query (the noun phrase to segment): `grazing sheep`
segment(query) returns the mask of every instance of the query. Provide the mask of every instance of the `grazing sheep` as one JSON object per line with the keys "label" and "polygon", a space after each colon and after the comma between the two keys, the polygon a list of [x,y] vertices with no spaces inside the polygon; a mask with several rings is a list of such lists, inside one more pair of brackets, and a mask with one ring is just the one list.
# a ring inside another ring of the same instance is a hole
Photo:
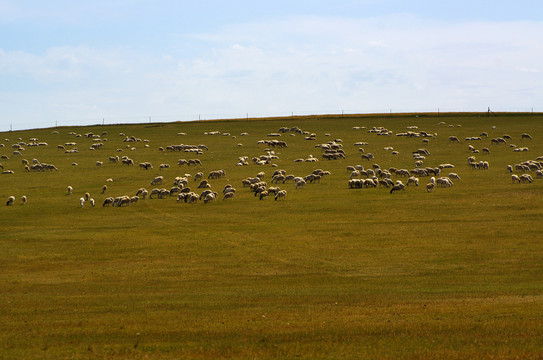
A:
{"label": "grazing sheep", "polygon": [[69,186],[67,187],[68,195],[71,195],[73,191],[73,187],[71,186]]}
{"label": "grazing sheep", "polygon": [[117,163],[121,160],[120,159],[118,155],[116,156],[109,156],[109,162],[113,163]]}
{"label": "grazing sheep", "polygon": [[107,185],[103,185],[101,194],[105,194],[105,192],[106,192],[108,188]]}
{"label": "grazing sheep", "polygon": [[532,179],[531,175],[527,174],[522,174],[519,178],[521,183],[522,182],[525,183],[525,182],[532,183],[533,181],[533,177]]}
{"label": "grazing sheep", "polygon": [[14,204],[15,200],[15,196],[10,196],[7,201],[6,206],[10,206]]}
{"label": "grazing sheep", "polygon": [[163,184],[163,180],[164,180],[163,176],[159,176],[155,177],[151,182],[151,185],[161,185]]}
{"label": "grazing sheep", "polygon": [[204,175],[203,172],[199,172],[195,174],[194,177],[194,181],[197,181],[203,178]]}
{"label": "grazing sheep", "polygon": [[351,173],[349,178],[351,179],[356,178],[360,178],[360,171],[358,170],[353,170]]}
{"label": "grazing sheep", "polygon": [[532,140],[532,138],[529,134],[525,133],[521,134],[521,139],[527,139]]}
{"label": "grazing sheep", "polygon": [[235,193],[234,191],[229,191],[225,193],[224,194],[223,201],[227,199],[232,199],[234,197]]}
{"label": "grazing sheep", "polygon": [[266,191],[266,187],[265,183],[257,183],[259,184],[254,184],[252,187],[253,192],[254,190],[254,195],[255,197],[259,195],[261,192]]}
{"label": "grazing sheep", "polygon": [[96,165],[97,167],[101,167],[103,165],[103,161],[96,161]]}
{"label": "grazing sheep", "polygon": [[427,192],[431,192],[434,188],[435,184],[432,182],[426,184],[426,188]]}
{"label": "grazing sheep", "polygon": [[306,181],[300,178],[301,179],[298,179],[295,183],[295,189],[302,188],[305,186],[306,182]]}
{"label": "grazing sheep", "polygon": [[459,137],[453,136],[449,136],[449,142],[455,142],[460,143],[459,139],[457,138]]}
{"label": "grazing sheep", "polygon": [[85,203],[85,199],[82,197],[81,199],[80,197],[79,203],[81,208],[83,208]]}
{"label": "grazing sheep", "polygon": [[285,181],[285,175],[281,174],[278,174],[273,176],[271,182],[274,183],[274,182],[277,183],[280,181],[283,182]]}
{"label": "grazing sheep", "polygon": [[153,199],[152,198],[153,195],[157,195],[158,198],[160,194],[160,192],[161,190],[157,188],[153,188],[155,189],[152,189],[149,195],[149,199]]}
{"label": "grazing sheep", "polygon": [[149,162],[142,162],[144,163],[140,163],[139,166],[144,169],[147,170],[151,169],[151,170],[153,169],[153,165]]}
{"label": "grazing sheep", "polygon": [[279,199],[285,200],[286,199],[287,191],[285,190],[281,190],[277,192],[275,196],[275,201],[277,201]]}
{"label": "grazing sheep", "polygon": [[401,189],[404,193],[405,191],[405,187],[403,183],[399,180],[398,179],[390,191],[390,195],[391,194],[395,191],[400,191]]}
{"label": "grazing sheep", "polygon": [[208,181],[209,180],[203,179],[205,180],[201,180],[201,181],[197,187],[198,188],[210,188],[211,186]]}
{"label": "grazing sheep", "polygon": [[109,197],[105,199],[102,206],[105,207],[113,204],[114,200],[114,198],[113,197]]}
{"label": "grazing sheep", "polygon": [[409,177],[407,181],[406,186],[410,186],[408,185],[413,184],[416,186],[419,186],[419,179],[413,176],[412,176],[410,177]]}
{"label": "grazing sheep", "polygon": [[451,180],[455,179],[460,181],[461,180],[458,174],[454,173],[449,173],[448,176]]}
{"label": "grazing sheep", "polygon": [[165,188],[161,189],[160,189],[158,194],[158,198],[163,199],[167,198],[170,194],[170,191],[167,189],[163,189]]}
{"label": "grazing sheep", "polygon": [[136,193],[136,196],[142,195],[146,190],[145,188],[139,188]]}
{"label": "grazing sheep", "polygon": [[452,179],[451,181],[450,178],[446,177],[441,177],[436,180],[436,186],[439,187],[452,187],[453,185]]}
{"label": "grazing sheep", "polygon": [[198,194],[194,193],[189,193],[185,199],[185,202],[188,202],[190,204],[197,203],[199,201],[199,197]]}
{"label": "grazing sheep", "polygon": [[259,194],[259,200],[261,200],[265,198],[267,198],[267,197],[269,194],[267,190],[263,190],[265,191],[261,191]]}
{"label": "grazing sheep", "polygon": [[121,207],[124,206],[129,206],[130,204],[130,197],[129,197],[125,195],[125,196],[118,197],[114,199],[113,206]]}
{"label": "grazing sheep", "polygon": [[206,203],[211,202],[216,200],[217,193],[215,192],[211,192],[206,195],[204,199],[204,203]]}
{"label": "grazing sheep", "polygon": [[24,206],[27,202],[27,196],[23,195],[21,198],[22,203]]}
{"label": "grazing sheep", "polygon": [[90,198],[89,201],[89,202],[91,206],[91,207],[95,207],[95,202],[94,198]]}
{"label": "grazing sheep", "polygon": [[378,180],[378,186],[383,186],[387,188],[394,185],[390,179],[386,178]]}
{"label": "grazing sheep", "polygon": [[89,201],[90,197],[90,193],[88,192],[87,191],[84,195],[84,197],[85,201]]}
{"label": "grazing sheep", "polygon": [[513,167],[511,165],[507,165],[506,167],[507,171],[509,171],[511,174],[513,171]]}
{"label": "grazing sheep", "polygon": [[283,182],[284,183],[288,181],[295,181],[296,177],[295,175],[289,174],[284,177]]}

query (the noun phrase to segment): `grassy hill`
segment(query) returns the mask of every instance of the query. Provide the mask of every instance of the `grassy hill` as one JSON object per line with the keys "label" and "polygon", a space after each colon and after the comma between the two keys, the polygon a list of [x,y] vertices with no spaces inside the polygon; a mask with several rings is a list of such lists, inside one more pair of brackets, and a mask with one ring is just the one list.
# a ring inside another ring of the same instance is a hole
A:
{"label": "grassy hill", "polygon": [[[305,358],[310,359],[411,358],[539,358],[543,352],[543,272],[542,257],[543,182],[532,170],[533,183],[513,184],[506,167],[543,156],[543,115],[504,114],[490,117],[483,114],[405,114],[390,116],[335,116],[78,127],[27,130],[0,134],[2,167],[15,173],[1,175],[0,298],[0,359],[52,359]],[[423,166],[435,167],[448,162],[456,167],[442,170],[442,176],[454,171],[462,178],[451,187],[425,191],[431,177],[419,177],[420,184],[391,195],[386,187],[349,189],[347,166],[414,169],[413,151],[422,148],[429,150]],[[188,187],[201,194],[193,175],[224,169],[226,176],[210,180],[212,190],[220,194],[216,202],[188,204],[173,197],[145,199],[126,207],[101,207],[105,198],[136,194],[140,187],[152,190],[151,180],[160,174],[165,180],[163,187],[171,189],[175,177],[190,174]],[[241,181],[265,171],[264,180],[272,187],[271,174],[278,168],[302,178],[318,168],[332,173],[297,190],[292,182],[276,185],[288,191],[285,201],[259,200]],[[318,145],[339,139],[346,159],[324,160]],[[207,145],[202,154],[158,150],[174,144]],[[58,171],[26,172],[22,159],[55,165]],[[274,164],[256,165],[250,159],[267,154],[267,148],[275,152]],[[489,170],[473,170],[467,163],[469,155],[488,162]],[[222,201],[222,188],[229,183],[237,190],[234,198]],[[79,200],[88,191],[98,206],[80,208]],[[307,134],[287,132],[278,137],[268,137],[283,127],[297,127]],[[109,162],[109,156],[130,157],[136,166]],[[259,140],[285,140],[287,148],[272,148]],[[178,159],[200,159],[203,165],[177,166]],[[427,138],[395,135],[410,131],[438,135]],[[490,139],[510,135],[507,144],[493,145]],[[363,160],[359,148],[374,155],[374,160]],[[151,171],[138,168],[140,161],[153,163]],[[239,157],[249,157],[248,166],[236,166]],[[374,128],[385,128],[391,136],[367,131]],[[22,143],[21,157],[13,154],[15,143]],[[57,148],[57,144],[79,151],[71,154]],[[10,195],[17,198],[12,206],[3,206]],[[319,162],[294,162],[312,156]],[[487,132],[480,140],[464,140]],[[533,140],[521,139],[521,133],[529,133]],[[449,136],[458,136],[460,143],[449,141]],[[104,144],[96,150],[88,150],[95,143]],[[469,144],[481,152],[475,154],[467,148]],[[22,205],[22,195],[28,196],[28,204]],[[128,136],[142,141],[125,142]],[[31,146],[32,141],[48,145]],[[171,165],[160,171],[159,164]],[[316,140],[304,139],[314,133]],[[526,146],[529,151],[513,151]]]}

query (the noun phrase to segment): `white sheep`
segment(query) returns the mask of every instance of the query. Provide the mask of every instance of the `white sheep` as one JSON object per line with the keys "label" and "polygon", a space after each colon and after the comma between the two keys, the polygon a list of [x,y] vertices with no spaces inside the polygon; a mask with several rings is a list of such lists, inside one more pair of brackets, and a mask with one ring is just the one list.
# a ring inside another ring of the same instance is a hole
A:
{"label": "white sheep", "polygon": [[195,174],[194,177],[194,181],[197,181],[203,178],[204,175],[203,172],[199,172]]}
{"label": "white sheep", "polygon": [[449,173],[448,176],[451,180],[455,179],[460,181],[461,180],[458,174],[454,173]]}
{"label": "white sheep", "polygon": [[148,191],[146,189],[142,189],[144,190],[141,192],[142,199],[145,199],[148,194]]}
{"label": "white sheep", "polygon": [[73,191],[73,187],[71,186],[69,186],[67,187],[68,195],[71,195]]}
{"label": "white sheep", "polygon": [[159,176],[155,177],[151,182],[151,185],[159,185],[163,184],[163,180],[164,180],[163,176]]}
{"label": "white sheep", "polygon": [[450,178],[446,177],[441,177],[436,180],[436,186],[439,187],[452,187],[453,185],[452,179],[451,181]]}
{"label": "white sheep", "polygon": [[519,176],[515,175],[517,174],[513,174],[511,175],[512,181],[512,183],[518,182],[519,183],[521,182]]}
{"label": "white sheep", "polygon": [[285,190],[281,190],[277,192],[275,196],[275,201],[277,201],[279,199],[285,200],[287,193],[287,191]]}
{"label": "white sheep", "polygon": [[390,195],[391,194],[395,191],[400,191],[401,189],[404,193],[405,191],[405,185],[399,180],[398,179],[390,191]]}
{"label": "white sheep", "polygon": [[224,194],[223,201],[227,199],[232,199],[234,197],[235,193],[234,191],[229,191],[225,193]]}
{"label": "white sheep", "polygon": [[226,194],[228,192],[234,192],[236,191],[235,188],[233,188],[231,184],[227,184],[223,189],[223,194]]}
{"label": "white sheep", "polygon": [[533,181],[533,177],[532,179],[531,175],[527,174],[523,174],[519,177],[521,182],[527,182],[532,183]]}
{"label": "white sheep", "polygon": [[27,196],[24,195],[21,197],[22,203],[24,206],[27,202]]}
{"label": "white sheep", "polygon": [[79,203],[80,203],[80,207],[83,208],[85,203],[85,198],[81,197],[83,198],[80,198]]}
{"label": "white sheep", "polygon": [[413,184],[416,186],[420,185],[419,184],[419,179],[413,176],[411,176],[407,181],[406,186],[410,186],[408,185]]}
{"label": "white sheep", "polygon": [[95,202],[94,198],[90,198],[89,201],[89,202],[91,206],[91,207],[95,207]]}
{"label": "white sheep", "polygon": [[306,182],[304,179],[300,178],[295,182],[295,189],[302,188],[305,186]]}
{"label": "white sheep", "polygon": [[105,192],[106,192],[108,188],[107,185],[103,185],[101,194],[105,194]]}
{"label": "white sheep", "polygon": [[216,192],[212,192],[205,195],[204,199],[204,203],[206,203],[211,202],[216,200],[217,193]]}
{"label": "white sheep", "polygon": [[459,139],[457,138],[459,137],[453,136],[449,136],[449,142],[455,142],[460,143]]}
{"label": "white sheep", "polygon": [[350,175],[349,179],[358,178],[360,177],[360,171],[356,170],[353,170]]}
{"label": "white sheep", "polygon": [[13,203],[15,202],[15,196],[10,196],[7,201],[6,206],[10,206],[14,204]]}

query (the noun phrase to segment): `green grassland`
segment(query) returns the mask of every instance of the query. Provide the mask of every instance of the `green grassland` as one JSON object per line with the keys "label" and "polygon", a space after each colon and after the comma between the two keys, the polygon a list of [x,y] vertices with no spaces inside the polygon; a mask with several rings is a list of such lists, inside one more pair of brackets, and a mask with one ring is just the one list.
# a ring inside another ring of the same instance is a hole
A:
{"label": "green grassland", "polygon": [[[543,156],[543,115],[503,114],[488,117],[484,114],[408,114],[391,116],[355,116],[216,121],[53,128],[2,133],[0,154],[9,156],[0,163],[15,174],[0,176],[0,270],[0,359],[218,359],[222,358],[391,359],[539,359],[543,353],[543,178],[528,184],[513,184],[505,166]],[[412,152],[420,148],[429,149],[424,166],[452,163],[461,179],[451,188],[437,188],[428,194],[425,185],[430,178],[420,178],[422,184],[391,195],[386,188],[348,189],[349,165],[414,168]],[[226,177],[209,181],[219,194],[228,182],[238,190],[232,200],[193,204],[177,203],[174,198],[140,200],[135,206],[101,207],[106,196],[134,195],[141,186],[151,190],[150,180],[163,174],[168,189],[176,176],[226,169]],[[332,172],[320,181],[295,190],[293,183],[278,184],[289,193],[284,201],[258,200],[240,181],[264,170],[268,184],[276,168],[303,177],[318,168]],[[262,165],[235,166],[239,156],[257,157],[266,153],[267,144],[257,144],[260,139],[286,140],[288,148],[275,148],[277,167]],[[324,161],[315,145],[341,138],[346,159]],[[489,147],[490,154],[475,154],[478,160],[489,161],[489,170],[473,170],[467,165],[468,143],[479,149]],[[210,149],[201,154],[161,151],[157,148],[178,144],[205,144]],[[287,133],[276,139],[266,136],[282,127],[298,127],[318,136],[314,141]],[[25,172],[21,158],[55,165],[59,171]],[[107,132],[102,149],[88,151],[93,139],[69,135],[72,131],[79,134]],[[422,138],[394,136],[412,126],[438,136],[423,144]],[[48,146],[26,146],[21,157],[13,155],[12,144],[35,137]],[[96,199],[97,207],[79,207],[79,199],[87,191]],[[109,163],[108,156],[132,157],[137,166]],[[362,160],[356,142],[368,142],[363,148],[376,156],[373,161]],[[65,154],[57,145],[76,141],[79,153]],[[393,132],[393,136],[379,136],[367,130],[379,125]],[[177,166],[180,159],[199,158],[203,166]],[[490,139],[508,134],[513,138],[505,145],[492,145]],[[119,133],[147,140],[127,144]],[[154,170],[139,169],[138,162],[151,161]],[[529,147],[529,152],[514,152],[510,144]],[[310,155],[319,158],[318,162],[293,162]],[[464,138],[478,136],[484,131],[490,137],[467,142]],[[113,179],[104,195],[100,191],[107,178]],[[3,205],[11,195],[17,197],[14,206]],[[231,135],[204,135],[212,130]],[[448,136],[458,136],[460,143],[449,142]],[[66,193],[68,184],[75,189],[71,196]],[[534,140],[520,139],[526,131]],[[26,206],[20,200],[22,195],[29,197]],[[172,166],[159,171],[161,162]],[[387,145],[400,153],[393,156]]]}

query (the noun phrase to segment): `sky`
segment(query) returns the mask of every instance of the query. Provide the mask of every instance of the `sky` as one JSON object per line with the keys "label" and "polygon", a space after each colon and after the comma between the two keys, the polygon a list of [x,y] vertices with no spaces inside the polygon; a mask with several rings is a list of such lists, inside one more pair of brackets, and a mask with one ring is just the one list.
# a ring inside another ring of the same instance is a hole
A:
{"label": "sky", "polygon": [[70,125],[201,120],[205,119],[348,113],[455,111],[486,111],[488,107],[495,111],[543,111],[543,2],[524,0],[511,1],[495,0],[277,0],[271,1],[225,0],[0,0],[0,131]]}

